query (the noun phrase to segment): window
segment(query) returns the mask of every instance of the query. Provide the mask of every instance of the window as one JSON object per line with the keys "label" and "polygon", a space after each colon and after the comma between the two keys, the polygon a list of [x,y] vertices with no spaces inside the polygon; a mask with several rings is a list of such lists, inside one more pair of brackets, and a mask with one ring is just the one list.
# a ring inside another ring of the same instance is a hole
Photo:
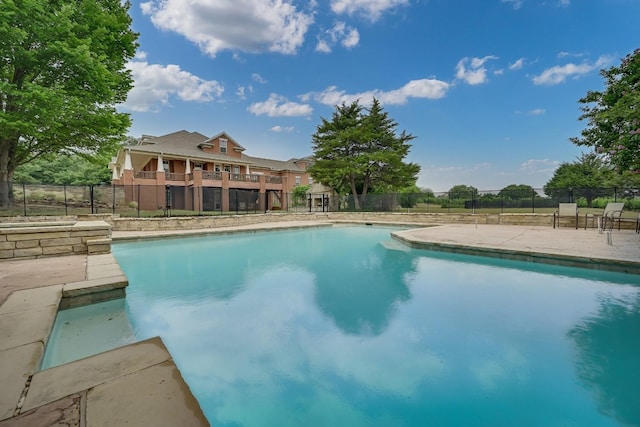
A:
{"label": "window", "polygon": [[231,166],[229,165],[224,165],[224,171],[227,172],[231,172]]}
{"label": "window", "polygon": [[240,174],[240,167],[238,166],[234,166],[233,169],[233,173],[236,174]]}
{"label": "window", "polygon": [[166,173],[170,172],[169,161],[167,160],[163,160],[163,168]]}
{"label": "window", "polygon": [[300,176],[296,176],[295,179],[295,186],[300,186],[301,182],[301,178]]}
{"label": "window", "polygon": [[194,169],[198,169],[203,170],[204,168],[204,167],[203,163],[194,163]]}
{"label": "window", "polygon": [[308,180],[310,186],[314,185],[313,184],[313,178],[310,177]]}
{"label": "window", "polygon": [[220,147],[220,153],[227,153],[227,139],[219,139]]}
{"label": "window", "polygon": [[219,164],[215,164],[214,171],[216,172],[220,172],[221,170],[221,168]]}

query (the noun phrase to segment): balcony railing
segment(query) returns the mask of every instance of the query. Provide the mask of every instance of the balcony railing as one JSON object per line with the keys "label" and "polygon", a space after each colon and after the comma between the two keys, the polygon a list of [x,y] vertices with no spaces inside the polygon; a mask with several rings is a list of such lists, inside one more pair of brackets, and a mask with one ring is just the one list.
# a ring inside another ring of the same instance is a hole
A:
{"label": "balcony railing", "polygon": [[230,174],[230,180],[233,181],[254,182],[259,182],[259,175],[241,174]]}
{"label": "balcony railing", "polygon": [[282,177],[278,176],[266,176],[266,183],[277,184],[282,184]]}
{"label": "balcony railing", "polygon": [[208,180],[220,180],[222,179],[221,172],[207,172],[203,171],[202,176],[203,179]]}
{"label": "balcony railing", "polygon": [[165,179],[168,181],[185,181],[185,174],[181,173],[172,173],[166,172],[165,175]]}
{"label": "balcony railing", "polygon": [[134,175],[135,178],[146,179],[156,179],[156,171],[136,171]]}

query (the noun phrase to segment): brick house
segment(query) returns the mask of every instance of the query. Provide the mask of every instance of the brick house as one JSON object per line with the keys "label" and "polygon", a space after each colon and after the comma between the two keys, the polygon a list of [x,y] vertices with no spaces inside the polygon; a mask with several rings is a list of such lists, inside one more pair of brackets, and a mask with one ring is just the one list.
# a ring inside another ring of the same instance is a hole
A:
{"label": "brick house", "polygon": [[263,211],[271,209],[288,209],[288,196],[295,186],[314,184],[306,170],[311,161],[310,157],[283,161],[253,157],[244,154],[245,148],[223,131],[211,138],[197,132],[182,130],[162,136],[143,135],[137,145],[123,147],[109,164],[112,174],[112,184],[124,187],[125,203],[136,202],[140,209],[147,210],[170,208],[198,211],[228,211],[248,209]]}

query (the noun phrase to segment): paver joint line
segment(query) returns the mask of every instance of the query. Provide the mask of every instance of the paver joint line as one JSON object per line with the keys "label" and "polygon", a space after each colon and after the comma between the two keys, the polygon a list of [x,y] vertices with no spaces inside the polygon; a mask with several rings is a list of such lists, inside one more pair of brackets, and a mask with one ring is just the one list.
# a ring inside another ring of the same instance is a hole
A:
{"label": "paver joint line", "polygon": [[16,406],[16,409],[14,410],[13,417],[18,416],[20,413],[26,399],[30,386],[33,376],[34,375],[30,375],[27,379],[21,395]]}

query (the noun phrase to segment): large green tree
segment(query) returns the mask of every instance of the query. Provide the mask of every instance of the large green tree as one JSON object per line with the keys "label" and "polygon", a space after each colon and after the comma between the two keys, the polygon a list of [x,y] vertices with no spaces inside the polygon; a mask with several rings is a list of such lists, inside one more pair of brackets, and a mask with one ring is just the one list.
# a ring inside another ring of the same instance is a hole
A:
{"label": "large green tree", "polygon": [[589,91],[586,96],[580,99],[582,114],[579,119],[587,121],[587,126],[581,133],[581,137],[570,138],[572,142],[578,145],[589,146],[606,159],[620,172],[633,171],[640,174],[640,48],[622,59],[621,64],[601,71],[601,74],[605,81],[605,89],[601,91]]}
{"label": "large green tree", "polygon": [[331,121],[323,118],[312,138],[314,154],[314,164],[308,169],[315,180],[331,187],[340,194],[352,193],[355,208],[360,209],[360,203],[370,191],[379,188],[390,188],[401,189],[415,184],[420,168],[417,164],[403,162],[411,147],[409,143],[415,137],[403,130],[398,136],[396,129],[398,125],[383,109],[379,101],[375,97],[369,109],[365,109],[356,101],[348,105],[344,104],[336,106]]}
{"label": "large green tree", "polygon": [[448,190],[449,195],[449,199],[473,199],[478,192],[477,188],[472,186],[462,185],[455,185]]}
{"label": "large green tree", "polygon": [[591,208],[593,198],[608,194],[610,191],[606,188],[615,186],[614,174],[610,166],[605,163],[602,158],[593,153],[584,154],[573,163],[563,162],[555,171],[553,176],[544,187],[545,194],[558,199],[568,196],[572,192],[574,197],[584,197]]}
{"label": "large green tree", "polygon": [[131,30],[130,3],[118,0],[1,0],[0,5],[0,207],[10,206],[13,201],[11,182],[16,168],[41,156],[59,153],[96,153],[105,148],[110,149],[122,139],[130,124],[129,115],[116,112],[115,105],[124,102],[133,82],[125,64],[135,55],[137,35]]}
{"label": "large green tree", "polygon": [[531,199],[536,193],[533,187],[529,185],[521,184],[517,185],[515,184],[511,184],[501,189],[498,196],[504,199],[510,199],[514,200],[525,199]]}

